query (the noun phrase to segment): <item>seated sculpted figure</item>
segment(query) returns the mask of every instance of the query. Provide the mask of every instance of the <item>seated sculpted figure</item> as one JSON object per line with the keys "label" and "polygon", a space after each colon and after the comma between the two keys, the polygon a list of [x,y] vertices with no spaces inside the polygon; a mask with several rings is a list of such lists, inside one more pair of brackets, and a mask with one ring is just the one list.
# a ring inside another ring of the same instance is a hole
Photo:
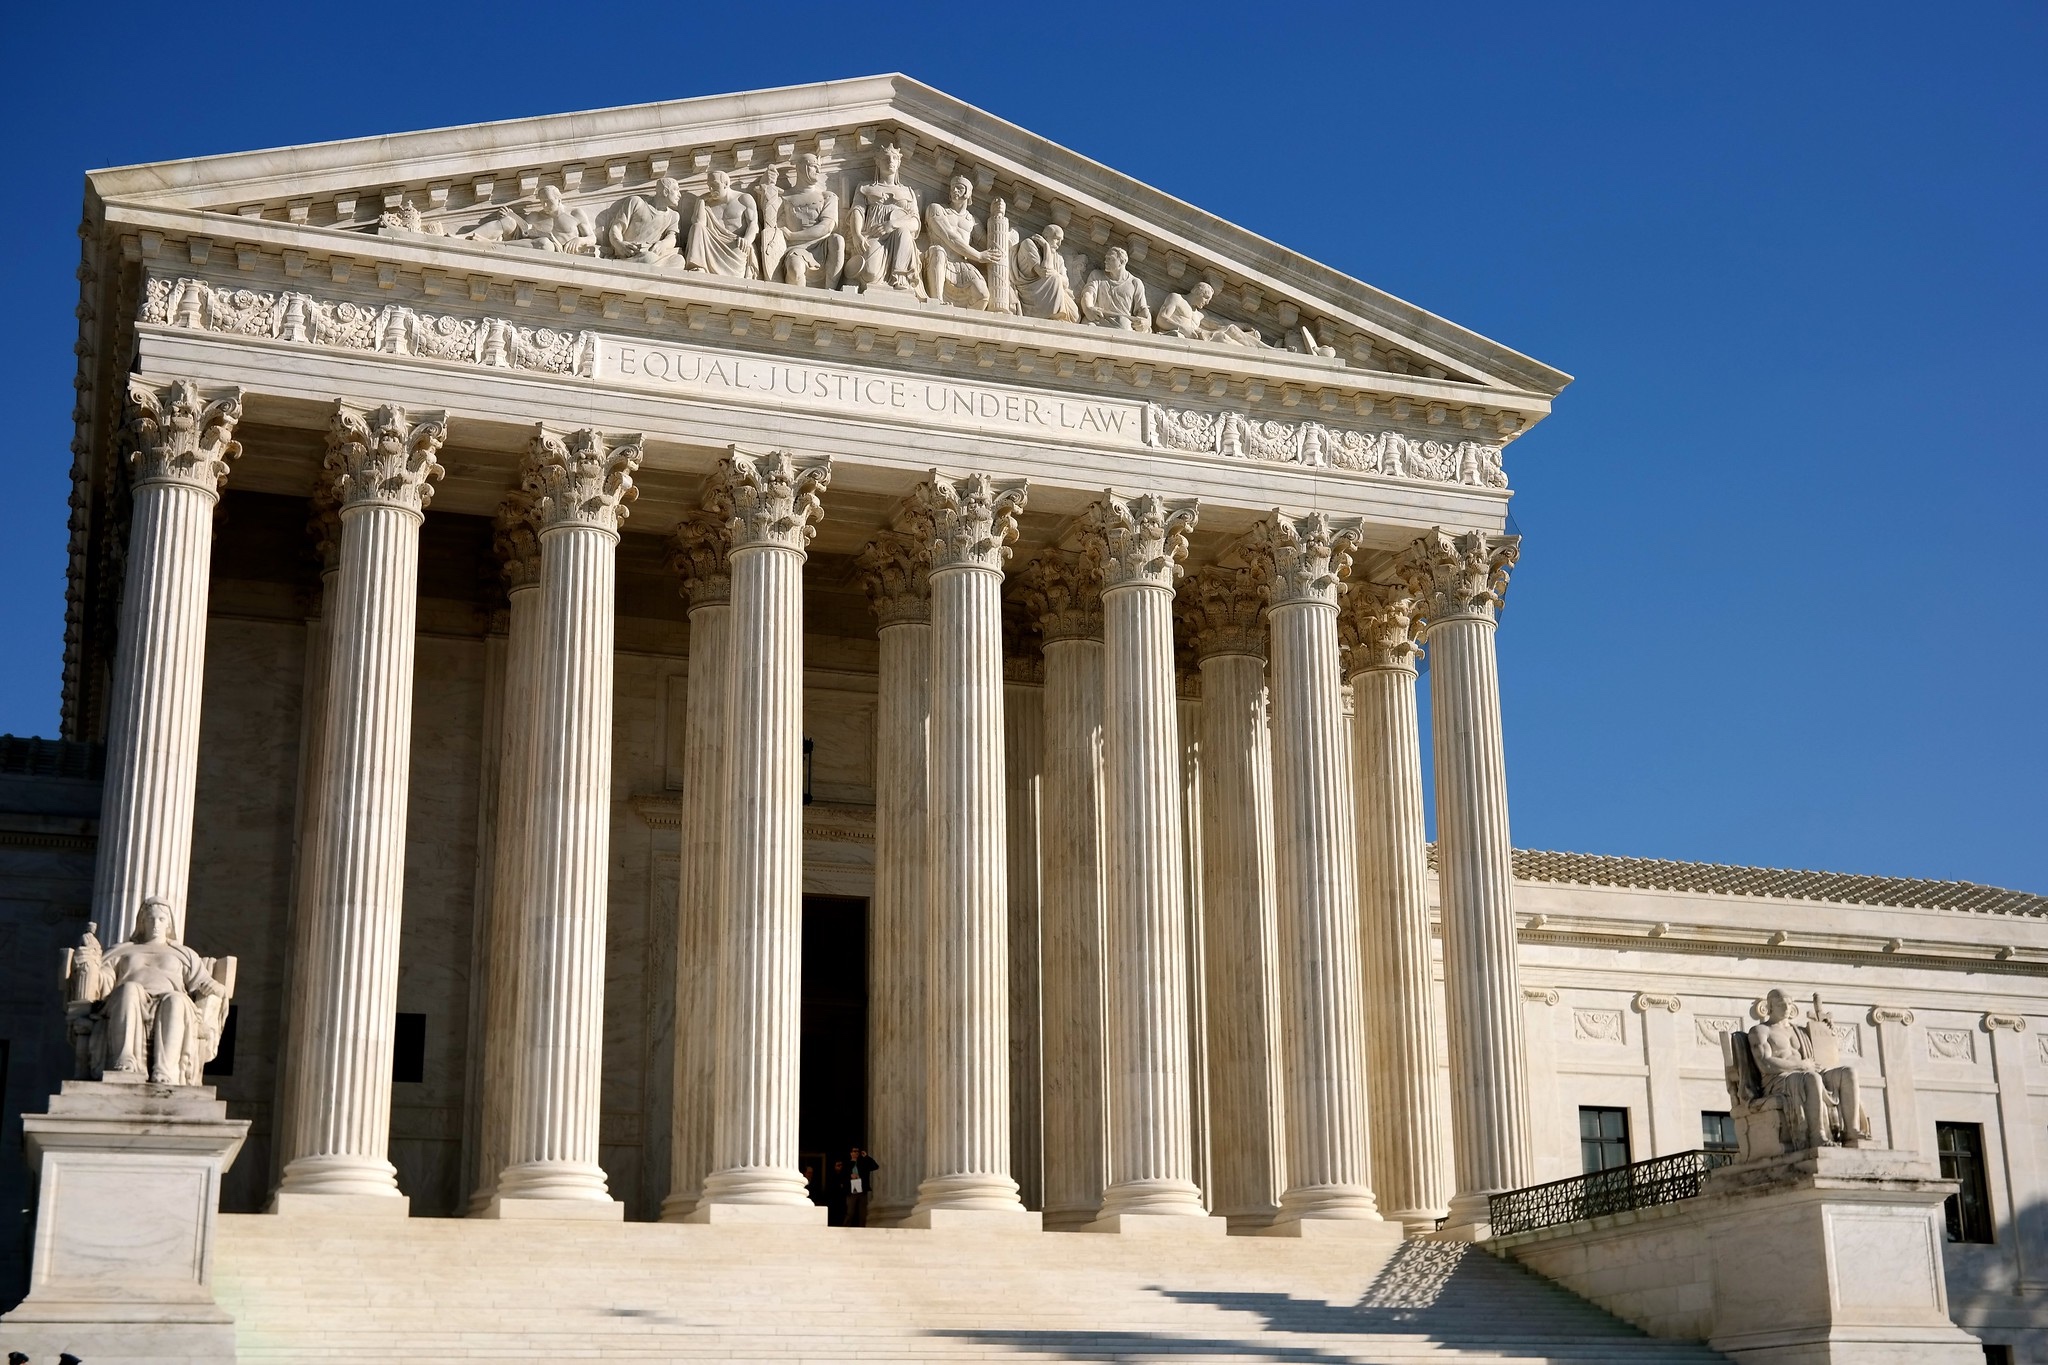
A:
{"label": "seated sculpted figure", "polygon": [[1091,272],[1080,301],[1083,318],[1087,323],[1108,328],[1146,332],[1151,331],[1151,317],[1143,284],[1127,270],[1128,256],[1124,248],[1112,248],[1105,254],[1103,269]]}
{"label": "seated sculpted figure", "polygon": [[1789,1149],[1834,1145],[1857,1146],[1870,1136],[1869,1120],[1861,1105],[1857,1078],[1853,1066],[1841,1064],[1829,1017],[1821,1011],[1817,995],[1812,1018],[1803,1024],[1792,1019],[1790,1002],[1784,990],[1772,989],[1765,998],[1765,1019],[1748,1030],[1749,1043],[1765,1096],[1779,1098],[1784,1110],[1783,1125]]}
{"label": "seated sculpted figure", "polygon": [[839,231],[840,197],[824,184],[820,158],[812,152],[797,156],[794,171],[795,187],[781,196],[780,225],[784,246],[778,279],[801,288],[816,284],[830,290],[838,288],[845,268],[846,240]]}
{"label": "seated sculpted figure", "polygon": [[931,243],[926,252],[927,291],[930,297],[973,310],[987,310],[990,302],[989,284],[978,266],[990,263],[991,252],[975,245],[973,239],[981,233],[971,213],[972,183],[964,176],[955,175],[949,183],[949,203],[933,203],[926,208],[926,232]]}
{"label": "seated sculpted figure", "polygon": [[513,205],[501,206],[485,220],[457,235],[474,241],[523,246],[545,251],[594,256],[597,250],[596,231],[586,211],[567,205],[559,188],[550,185],[539,188],[539,210],[527,215]]}
{"label": "seated sculpted figure", "polygon": [[891,289],[924,297],[917,241],[920,229],[917,193],[899,179],[903,155],[899,147],[889,144],[877,153],[876,179],[857,189],[850,207],[852,239],[848,244],[846,280],[864,290]]}
{"label": "seated sculpted figure", "polygon": [[1169,293],[1157,313],[1158,330],[1162,333],[1193,339],[1257,348],[1266,345],[1256,330],[1228,322],[1211,319],[1204,311],[1214,296],[1214,290],[1207,281],[1197,283],[1187,294]]}
{"label": "seated sculpted figure", "polygon": [[67,953],[67,1009],[81,1038],[81,1071],[94,1078],[172,1085],[200,1085],[205,1063],[216,1054],[232,988],[234,958],[221,959],[221,979],[217,979],[204,959],[172,937],[173,917],[168,903],[153,898],[142,903],[131,938],[105,952],[89,927],[78,948]]}
{"label": "seated sculpted figure", "polygon": [[707,189],[690,228],[685,259],[686,270],[737,278],[758,278],[759,268],[755,247],[760,228],[759,210],[753,197],[732,188],[730,177],[724,170],[709,171]]}
{"label": "seated sculpted figure", "polygon": [[1014,285],[1022,311],[1026,316],[1073,322],[1081,320],[1067,261],[1063,253],[1064,230],[1058,223],[1050,224],[1040,233],[1024,238],[1015,250]]}
{"label": "seated sculpted figure", "polygon": [[615,207],[605,228],[605,244],[610,255],[616,259],[655,265],[673,264],[680,256],[680,238],[684,204],[682,188],[673,177],[663,176],[657,180],[652,198],[633,194]]}

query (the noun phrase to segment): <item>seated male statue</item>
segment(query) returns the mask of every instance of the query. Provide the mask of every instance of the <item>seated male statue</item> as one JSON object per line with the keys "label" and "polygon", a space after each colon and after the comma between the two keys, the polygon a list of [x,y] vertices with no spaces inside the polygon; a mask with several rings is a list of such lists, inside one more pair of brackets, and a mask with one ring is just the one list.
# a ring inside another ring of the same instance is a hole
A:
{"label": "seated male statue", "polygon": [[[1830,1145],[1857,1146],[1869,1137],[1869,1121],[1861,1105],[1857,1078],[1853,1066],[1840,1064],[1830,1019],[1821,1010],[1816,996],[1813,1018],[1802,1024],[1791,1019],[1792,1005],[1784,991],[1772,988],[1764,998],[1765,1019],[1748,1030],[1749,1045],[1766,1095],[1779,1098],[1784,1108],[1783,1129],[1787,1146],[1793,1150]],[[1827,1037],[1816,1039],[1816,1030],[1827,1030]]]}
{"label": "seated male statue", "polygon": [[232,981],[217,982],[200,956],[173,938],[173,916],[168,902],[153,898],[143,901],[130,939],[104,952],[90,926],[67,962],[67,1005],[75,1020],[90,1021],[90,1048],[81,1059],[88,1074],[101,1079],[169,1085],[199,1085],[205,1063],[215,1055]]}
{"label": "seated male statue", "polygon": [[1152,319],[1143,284],[1128,271],[1128,254],[1123,248],[1113,247],[1105,254],[1103,268],[1090,273],[1079,302],[1083,318],[1089,324],[1122,330],[1150,332]]}
{"label": "seated male statue", "polygon": [[846,263],[846,241],[838,230],[841,214],[839,196],[825,185],[819,156],[806,152],[796,158],[794,170],[795,188],[780,197],[780,227],[785,245],[779,278],[791,285],[806,287],[815,283],[831,291],[839,287]]}

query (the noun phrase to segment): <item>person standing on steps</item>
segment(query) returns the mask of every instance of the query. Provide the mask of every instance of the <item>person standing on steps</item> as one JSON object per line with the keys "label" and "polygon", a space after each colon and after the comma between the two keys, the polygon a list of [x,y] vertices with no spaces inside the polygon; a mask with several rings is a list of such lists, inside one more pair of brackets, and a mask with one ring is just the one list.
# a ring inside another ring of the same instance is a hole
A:
{"label": "person standing on steps", "polygon": [[849,1186],[846,1208],[846,1226],[867,1227],[868,1210],[873,1187],[873,1173],[879,1169],[879,1163],[861,1147],[856,1145],[849,1150]]}
{"label": "person standing on steps", "polygon": [[846,1159],[834,1159],[830,1164],[826,1190],[829,1226],[846,1226],[851,1176]]}

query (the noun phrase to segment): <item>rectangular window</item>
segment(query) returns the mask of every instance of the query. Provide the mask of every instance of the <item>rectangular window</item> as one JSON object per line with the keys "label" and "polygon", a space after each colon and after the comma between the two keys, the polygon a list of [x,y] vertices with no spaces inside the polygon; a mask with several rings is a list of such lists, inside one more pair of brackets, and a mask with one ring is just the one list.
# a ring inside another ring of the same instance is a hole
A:
{"label": "rectangular window", "polygon": [[1986,1343],[1982,1346],[1987,1365],[2013,1365],[2014,1359],[2012,1345]]}
{"label": "rectangular window", "polygon": [[1735,1152],[1738,1147],[1732,1113],[1719,1111],[1701,1111],[1701,1147],[1708,1152]]}
{"label": "rectangular window", "polygon": [[394,1035],[393,1081],[397,1083],[420,1083],[424,1081],[426,1017],[423,1013],[402,1013],[397,1013]]}
{"label": "rectangular window", "polygon": [[1948,1197],[1945,1204],[1947,1235],[1950,1242],[1989,1244],[1995,1241],[1984,1157],[1982,1126],[1978,1124],[1937,1122],[1936,1127],[1941,1176],[1957,1181],[1958,1191]]}
{"label": "rectangular window", "polygon": [[1630,1164],[1628,1111],[1624,1108],[1582,1107],[1579,1116],[1583,1170],[1588,1174]]}
{"label": "rectangular window", "polygon": [[237,1036],[238,1006],[230,1004],[223,1025],[216,1055],[203,1066],[203,1078],[232,1077],[234,1068]]}

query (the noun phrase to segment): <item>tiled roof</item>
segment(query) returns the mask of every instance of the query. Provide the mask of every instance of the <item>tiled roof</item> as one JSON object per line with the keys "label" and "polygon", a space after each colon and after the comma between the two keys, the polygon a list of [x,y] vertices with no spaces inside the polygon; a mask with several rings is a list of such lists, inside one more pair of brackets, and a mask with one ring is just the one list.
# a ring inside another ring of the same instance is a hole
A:
{"label": "tiled roof", "polygon": [[[2048,896],[1973,883],[1714,864],[1607,855],[1516,849],[1513,853],[1513,869],[1518,880],[1795,899],[1877,906],[1945,909],[1985,913],[2048,917]],[[1436,865],[1436,848],[1430,846],[1430,863]]]}

